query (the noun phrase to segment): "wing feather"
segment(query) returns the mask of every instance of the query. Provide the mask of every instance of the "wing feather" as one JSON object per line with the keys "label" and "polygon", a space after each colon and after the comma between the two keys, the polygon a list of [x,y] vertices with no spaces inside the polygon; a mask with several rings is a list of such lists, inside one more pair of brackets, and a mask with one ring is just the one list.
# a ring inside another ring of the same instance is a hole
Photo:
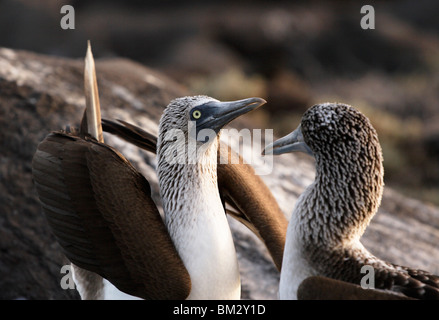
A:
{"label": "wing feather", "polygon": [[39,145],[32,162],[35,185],[41,201],[43,210],[52,229],[68,258],[79,267],[95,272],[110,281],[118,288],[126,293],[148,299],[185,299],[190,291],[190,278],[175,248],[150,194],[150,187],[147,181],[120,153],[108,146],[91,139],[84,139],[64,133],[51,133]]}

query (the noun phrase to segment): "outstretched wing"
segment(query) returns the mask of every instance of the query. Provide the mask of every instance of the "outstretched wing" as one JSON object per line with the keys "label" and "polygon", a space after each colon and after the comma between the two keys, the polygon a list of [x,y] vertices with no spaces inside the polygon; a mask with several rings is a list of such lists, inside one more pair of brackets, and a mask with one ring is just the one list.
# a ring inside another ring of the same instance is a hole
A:
{"label": "outstretched wing", "polygon": [[[248,227],[252,231],[264,242],[272,257],[279,271],[281,267],[287,227],[288,223],[277,202],[268,188],[261,178],[255,174],[254,170],[250,165],[243,163],[243,159],[226,145],[221,143],[218,152],[218,186],[222,199],[234,209],[225,211]],[[156,137],[140,128],[119,120],[123,125],[110,120],[102,119],[103,130],[114,134],[127,141],[151,152],[156,152]]]}
{"label": "outstretched wing", "polygon": [[58,132],[50,134],[39,144],[32,163],[33,177],[44,212],[53,231],[68,258],[79,267],[92,271],[111,281],[121,291],[147,299],[186,299],[191,289],[190,278],[174,246],[155,204],[151,198],[149,183],[121,154],[114,149],[91,138],[81,138],[71,134]]}

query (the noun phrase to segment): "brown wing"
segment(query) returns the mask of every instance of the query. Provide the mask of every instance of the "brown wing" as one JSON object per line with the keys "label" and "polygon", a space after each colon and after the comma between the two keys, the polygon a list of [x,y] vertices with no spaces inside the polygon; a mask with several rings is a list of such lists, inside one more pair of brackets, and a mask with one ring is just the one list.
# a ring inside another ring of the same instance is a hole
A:
{"label": "brown wing", "polygon": [[[336,279],[355,284],[360,284],[365,277],[372,277],[373,281],[374,289],[387,290],[402,294],[408,297],[418,299],[439,299],[439,276],[433,275],[426,271],[409,268],[383,261],[362,250],[343,249],[335,250],[313,249],[311,246],[304,249],[307,254],[307,261],[312,264],[319,274],[331,278]],[[369,271],[362,271],[363,266],[368,266],[374,269],[369,275]]]}
{"label": "brown wing", "polygon": [[439,276],[430,273],[426,271],[392,264],[392,266],[402,271],[397,272],[393,272],[386,269],[376,270],[376,283],[385,289],[389,289],[396,292],[400,292],[409,297],[426,300],[439,300]]}
{"label": "brown wing", "polygon": [[154,135],[147,132],[140,128],[121,120],[117,120],[124,125],[121,125],[108,119],[102,119],[102,124],[103,130],[110,133],[120,137],[133,144],[137,146],[150,152],[156,153],[157,137]]}
{"label": "brown wing", "polygon": [[[243,163],[242,159],[235,152],[225,145],[221,143],[218,154],[218,181],[219,189],[222,199],[231,206],[234,210],[226,210],[226,212],[248,227],[251,230],[265,243],[279,271],[282,263],[283,252],[288,222],[272,194],[260,177],[256,175],[253,168],[249,165]],[[127,141],[147,150],[155,153],[156,137],[137,127],[123,122],[124,126],[112,121],[103,119],[103,129],[118,136]],[[238,160],[234,159],[230,159],[238,157]]]}
{"label": "brown wing", "polygon": [[371,289],[363,289],[361,286],[347,282],[342,281],[320,276],[314,276],[304,279],[298,288],[297,295],[299,300],[409,300],[410,298],[400,295],[391,292]]}
{"label": "brown wing", "polygon": [[368,257],[364,258],[361,253],[355,252],[348,252],[346,257],[343,262],[347,267],[342,269],[352,270],[339,277],[343,280],[355,283],[360,283],[361,279],[365,274],[361,273],[361,269],[365,264],[374,268],[374,287],[377,289],[388,290],[403,294],[408,297],[418,299],[439,300],[439,276],[430,273],[422,270],[414,269],[385,262],[375,257]]}
{"label": "brown wing", "polygon": [[64,133],[51,133],[39,144],[32,163],[34,182],[46,216],[54,233],[69,259],[80,267],[97,273],[110,281],[121,291],[147,299],[185,299],[190,291],[190,278],[174,246],[156,207],[150,196],[150,186],[144,177],[119,153],[111,147],[88,138],[84,139]]}
{"label": "brown wing", "polygon": [[233,216],[246,225],[264,242],[279,271],[281,268],[286,234],[288,222],[271,192],[259,176],[255,174],[254,170],[251,165],[245,164],[242,159],[231,148],[226,145],[221,143],[218,155],[218,181],[220,192],[225,201],[235,208],[238,214]]}

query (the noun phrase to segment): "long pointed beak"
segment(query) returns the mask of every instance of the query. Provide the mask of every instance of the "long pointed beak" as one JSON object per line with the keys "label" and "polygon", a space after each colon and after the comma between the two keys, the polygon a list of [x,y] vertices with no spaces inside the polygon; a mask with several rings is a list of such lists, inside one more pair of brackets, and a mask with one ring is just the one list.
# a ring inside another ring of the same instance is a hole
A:
{"label": "long pointed beak", "polygon": [[277,155],[290,152],[303,152],[312,156],[313,156],[313,152],[309,147],[304,140],[300,124],[298,128],[289,134],[277,140],[265,148],[262,153],[264,155]]}
{"label": "long pointed beak", "polygon": [[257,108],[261,106],[267,102],[264,99],[255,97],[236,101],[230,101],[224,102],[216,101],[212,101],[205,104],[200,107],[202,111],[203,115],[203,119],[199,124],[197,121],[197,131],[204,129],[211,129],[218,133],[223,127],[236,118]]}

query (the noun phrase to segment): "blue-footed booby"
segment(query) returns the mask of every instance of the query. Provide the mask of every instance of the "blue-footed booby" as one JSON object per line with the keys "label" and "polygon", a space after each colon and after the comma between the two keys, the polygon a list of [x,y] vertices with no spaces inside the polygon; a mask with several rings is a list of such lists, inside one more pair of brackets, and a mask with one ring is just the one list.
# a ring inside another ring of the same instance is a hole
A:
{"label": "blue-footed booby", "polygon": [[[165,109],[160,120],[159,133],[156,148],[154,137],[135,127],[125,123],[125,128],[143,136],[140,145],[158,155],[157,173],[165,217],[163,221],[153,200],[149,183],[122,154],[103,142],[96,80],[90,46],[86,58],[85,78],[86,108],[80,130],[60,131],[49,134],[38,146],[32,162],[33,179],[46,217],[57,239],[74,268],[74,276],[82,298],[104,299],[113,297],[110,292],[118,291],[145,299],[240,299],[240,278],[236,253],[222,202],[228,202],[234,210],[233,215],[243,222],[263,240],[279,270],[281,265],[287,222],[267,187],[248,165],[217,164],[217,157],[231,157],[231,150],[219,144],[219,130],[235,118],[264,104],[262,98],[252,98],[224,103],[206,96],[183,97],[173,100]],[[196,146],[194,156],[188,164],[178,154],[180,150],[187,151],[189,142]],[[169,134],[176,129],[185,139],[179,140]],[[190,134],[189,124],[196,122],[196,133]],[[210,130],[211,135],[199,134],[203,130]]]}
{"label": "blue-footed booby", "polygon": [[322,103],[309,108],[304,114],[300,124],[296,130],[270,145],[264,150],[264,154],[279,154],[296,151],[300,151],[314,156],[316,163],[316,179],[299,197],[292,213],[288,227],[280,280],[279,294],[281,299],[296,299],[298,287],[304,279],[315,276],[322,276],[360,285],[365,274],[361,270],[363,266],[370,266],[373,271],[375,288],[390,291],[413,298],[426,299],[439,299],[439,277],[426,271],[401,266],[381,260],[368,251],[360,242],[360,238],[379,207],[383,191],[383,157],[377,133],[367,117],[349,105],[337,103]]}

